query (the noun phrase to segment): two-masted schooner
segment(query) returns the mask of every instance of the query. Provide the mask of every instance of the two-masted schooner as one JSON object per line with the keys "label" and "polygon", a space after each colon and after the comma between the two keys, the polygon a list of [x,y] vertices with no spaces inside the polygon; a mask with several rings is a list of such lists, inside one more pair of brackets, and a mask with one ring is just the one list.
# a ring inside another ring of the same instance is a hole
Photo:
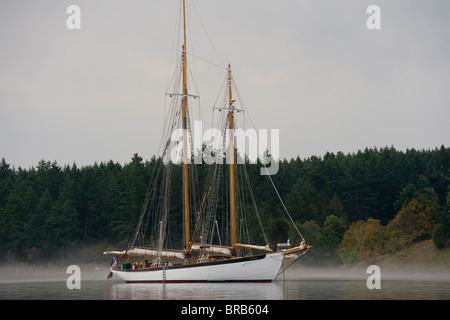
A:
{"label": "two-masted schooner", "polygon": [[[162,191],[170,191],[170,179],[161,171],[171,167],[170,161],[160,161],[151,181],[136,230],[133,234],[126,250],[120,251],[107,251],[103,253],[114,256],[108,279],[112,274],[129,283],[164,282],[269,282],[276,277],[286,256],[298,252],[305,252],[311,247],[303,240],[299,246],[280,251],[273,251],[271,245],[258,245],[239,243],[237,237],[237,230],[235,177],[236,171],[234,138],[229,138],[227,171],[229,176],[227,180],[229,201],[225,207],[228,212],[226,225],[228,245],[213,243],[212,229],[218,228],[217,218],[205,215],[208,200],[214,198],[215,191],[214,187],[209,187],[194,210],[190,205],[194,201],[190,195],[189,172],[195,165],[188,163],[189,141],[188,131],[190,127],[189,117],[188,98],[196,97],[188,93],[187,77],[186,17],[185,0],[182,0],[183,40],[180,64],[181,76],[176,87],[181,91],[169,94],[174,100],[174,108],[169,117],[169,126],[165,127],[168,133],[162,144],[162,158],[168,154],[172,142],[170,132],[179,125],[183,131],[182,148],[183,152],[182,173],[183,223],[183,235],[184,249],[168,249],[169,241],[168,233],[170,208],[170,195]],[[226,73],[226,105],[222,110],[226,112],[226,125],[231,133],[235,126],[235,111],[232,87],[231,67],[229,64]],[[151,234],[142,228],[153,222],[154,228]],[[146,246],[135,245],[143,239],[147,239]],[[195,228],[191,232],[192,215],[195,219]],[[209,225],[209,234],[202,225]],[[156,204],[160,199],[161,203]]]}

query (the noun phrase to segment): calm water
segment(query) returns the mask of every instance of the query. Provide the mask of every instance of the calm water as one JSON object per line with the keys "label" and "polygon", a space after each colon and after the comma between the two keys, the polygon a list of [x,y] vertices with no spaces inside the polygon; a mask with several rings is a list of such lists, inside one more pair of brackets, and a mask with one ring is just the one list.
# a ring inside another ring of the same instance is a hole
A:
{"label": "calm water", "polygon": [[183,300],[233,300],[237,299],[264,300],[337,299],[405,299],[409,300],[444,299],[450,299],[450,280],[441,281],[431,280],[424,281],[416,280],[386,280],[381,282],[381,289],[368,290],[365,280],[327,280],[299,280],[277,281],[270,283],[251,283],[247,284],[231,283],[172,284],[127,284],[112,280],[89,280],[81,282],[81,289],[68,290],[65,281],[42,281],[8,282],[0,283],[0,299],[5,300],[11,299],[20,300],[36,299],[43,300],[49,299],[64,300]]}
{"label": "calm water", "polygon": [[99,266],[81,266],[81,289],[68,289],[65,281],[70,277],[65,268],[40,268],[36,269],[12,267],[0,268],[0,300],[110,300],[362,300],[386,300],[390,299],[413,300],[450,300],[450,277],[448,273],[436,276],[416,275],[412,277],[407,277],[403,274],[398,274],[394,277],[382,271],[381,276],[381,289],[368,289],[366,283],[368,276],[365,270],[345,272],[334,269],[315,269],[293,268],[270,283],[205,283],[127,284],[114,277],[106,281],[108,267],[103,265]]}

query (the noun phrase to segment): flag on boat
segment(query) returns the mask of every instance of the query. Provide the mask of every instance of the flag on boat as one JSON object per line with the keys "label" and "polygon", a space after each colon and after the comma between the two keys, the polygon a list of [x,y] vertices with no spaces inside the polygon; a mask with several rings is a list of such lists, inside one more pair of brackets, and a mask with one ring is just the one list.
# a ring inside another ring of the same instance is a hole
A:
{"label": "flag on boat", "polygon": [[113,257],[111,262],[109,272],[107,276],[107,279],[111,278],[113,274],[112,271],[112,269],[116,267],[117,266],[117,262],[114,257]]}

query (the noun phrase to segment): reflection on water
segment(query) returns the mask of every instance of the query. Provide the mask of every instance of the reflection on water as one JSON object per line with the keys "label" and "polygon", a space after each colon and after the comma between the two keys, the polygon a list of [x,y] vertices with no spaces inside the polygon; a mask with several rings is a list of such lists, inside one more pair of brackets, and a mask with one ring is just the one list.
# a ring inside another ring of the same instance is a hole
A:
{"label": "reflection on water", "polygon": [[189,283],[149,284],[108,284],[108,299],[134,299],[157,300],[225,300],[241,299],[264,300],[278,300],[283,299],[283,288],[277,284],[277,282],[271,283]]}
{"label": "reflection on water", "polygon": [[423,300],[430,299],[437,300],[450,299],[450,281],[439,281],[401,280],[386,280],[381,282],[381,289],[368,289],[365,280],[312,280],[310,281],[287,281],[284,285],[284,299],[288,300],[311,299],[319,299],[323,300],[330,299],[338,299],[343,300],[347,299],[360,300],[387,299],[418,300]]}
{"label": "reflection on water", "polygon": [[450,299],[450,279],[438,281],[434,280],[388,280],[382,281],[380,290],[367,288],[365,279],[339,280],[321,279],[323,280],[303,280],[275,281],[271,283],[210,283],[126,284],[119,281],[101,280],[95,280],[83,281],[80,290],[68,290],[65,281],[36,281],[8,282],[0,283],[0,299],[72,299],[79,300],[84,299],[95,300],[237,300],[269,300],[336,299],[340,300],[347,299],[406,299],[411,300],[440,299]]}

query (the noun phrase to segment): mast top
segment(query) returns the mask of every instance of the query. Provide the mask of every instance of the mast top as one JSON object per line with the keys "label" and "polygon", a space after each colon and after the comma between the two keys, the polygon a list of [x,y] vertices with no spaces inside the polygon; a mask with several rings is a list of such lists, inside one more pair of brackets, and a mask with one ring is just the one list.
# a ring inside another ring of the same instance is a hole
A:
{"label": "mast top", "polygon": [[183,27],[184,43],[183,50],[187,49],[186,48],[186,19],[185,10],[186,12],[185,7],[186,7],[185,4],[185,0],[183,0]]}

